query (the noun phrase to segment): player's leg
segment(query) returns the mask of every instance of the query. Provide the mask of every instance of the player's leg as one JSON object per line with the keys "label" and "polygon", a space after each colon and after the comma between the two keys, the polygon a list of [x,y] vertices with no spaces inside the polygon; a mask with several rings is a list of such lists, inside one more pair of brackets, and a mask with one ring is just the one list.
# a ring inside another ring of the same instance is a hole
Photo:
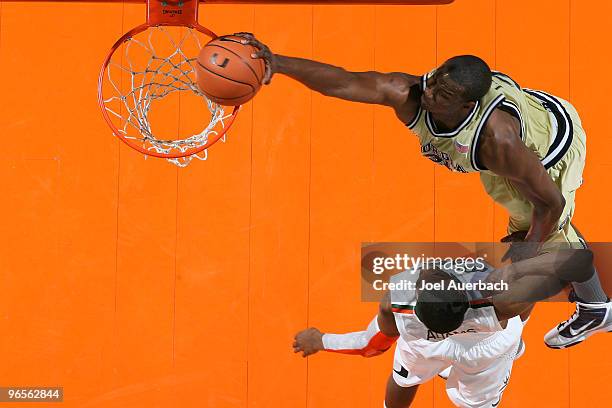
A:
{"label": "player's leg", "polygon": [[[572,282],[573,289],[569,299],[576,302],[576,309],[570,318],[553,328],[545,335],[544,339],[547,346],[553,348],[564,348],[576,345],[597,333],[612,331],[612,303],[602,288],[595,267],[593,266],[593,273],[589,279],[582,282]],[[586,248],[586,240],[574,226],[570,224],[566,233],[567,241],[571,243],[579,243]]]}
{"label": "player's leg", "polygon": [[520,318],[516,317],[509,320],[506,329],[496,333],[494,338],[489,338],[474,345],[461,355],[453,365],[450,375],[446,383],[446,390],[449,397],[454,404],[461,407],[478,408],[491,408],[496,407],[500,404],[503,393],[508,386],[514,361],[520,357],[524,351],[524,345],[521,340],[523,326]]}
{"label": "player's leg", "polygon": [[[597,272],[595,269],[590,279],[582,282],[572,282],[573,292],[572,300],[577,300],[576,312],[567,320],[561,323],[547,333],[545,337],[545,342],[549,347],[562,348],[577,344],[585,340],[589,336],[598,332],[612,330],[608,323],[612,317],[612,305],[601,286]],[[583,173],[586,155],[586,134],[582,127],[581,120],[576,110],[569,102],[561,100],[562,105],[571,118],[573,134],[571,146],[560,162],[548,170],[551,177],[555,180],[563,194],[566,202],[559,229],[550,240],[553,246],[562,240],[561,245],[576,247],[586,247],[586,241],[571,223],[575,207],[575,193],[582,183]]]}
{"label": "player's leg", "polygon": [[428,382],[452,363],[447,359],[448,355],[452,354],[448,349],[445,344],[441,343],[437,345],[426,342],[415,341],[407,342],[400,337],[396,345],[393,363],[393,371],[390,376],[387,385],[385,399],[385,406],[388,408],[402,408],[409,407],[415,396],[418,385]]}
{"label": "player's leg", "polygon": [[[594,303],[605,303],[609,301],[609,298],[602,287],[600,282],[598,273],[594,266],[593,267],[594,272],[592,278],[584,282],[576,282],[572,283],[575,299],[583,302]],[[587,241],[577,228],[570,222],[570,227],[569,238],[576,237],[584,247],[588,247]]]}
{"label": "player's leg", "polygon": [[416,395],[418,389],[418,385],[407,387],[400,387],[395,381],[392,374],[388,379],[386,389],[384,406],[387,408],[406,408],[410,406]]}
{"label": "player's leg", "polygon": [[[514,355],[514,360],[517,360],[524,355],[526,348],[525,342],[524,342],[522,338],[521,338],[518,349],[515,356]],[[444,380],[448,380],[451,374],[453,367],[451,366],[446,369],[438,374],[438,378],[439,377]],[[522,321],[523,325],[524,326],[526,322],[527,321]]]}

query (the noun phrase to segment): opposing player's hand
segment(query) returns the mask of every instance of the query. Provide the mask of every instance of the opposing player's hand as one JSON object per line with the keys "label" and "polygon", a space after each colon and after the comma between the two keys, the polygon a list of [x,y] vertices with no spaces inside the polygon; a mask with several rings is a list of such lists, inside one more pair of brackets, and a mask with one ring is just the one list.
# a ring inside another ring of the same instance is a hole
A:
{"label": "opposing player's hand", "polygon": [[322,338],[323,334],[318,329],[314,328],[309,328],[304,330],[297,333],[294,338],[293,348],[295,353],[302,352],[302,356],[306,357],[324,349]]}
{"label": "opposing player's hand", "polygon": [[510,243],[510,247],[502,258],[502,262],[510,259],[512,263],[534,257],[538,254],[539,248],[539,243],[535,242],[530,242],[524,241],[529,231],[517,231],[501,239],[501,243]]}
{"label": "opposing player's hand", "polygon": [[243,38],[242,39],[242,43],[251,45],[259,50],[256,53],[252,54],[252,58],[258,58],[263,59],[266,67],[264,76],[263,80],[263,84],[269,84],[274,73],[276,68],[276,60],[275,56],[267,46],[258,40],[256,38],[252,33],[244,32],[240,32],[233,35]]}

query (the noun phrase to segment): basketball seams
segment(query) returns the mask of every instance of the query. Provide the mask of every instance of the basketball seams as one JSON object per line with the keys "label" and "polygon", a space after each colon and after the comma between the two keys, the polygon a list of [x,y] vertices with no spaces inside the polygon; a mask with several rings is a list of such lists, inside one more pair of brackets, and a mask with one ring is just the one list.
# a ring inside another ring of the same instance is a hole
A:
{"label": "basketball seams", "polygon": [[261,84],[261,80],[262,79],[258,78],[257,74],[253,68],[241,55],[230,49],[222,46],[223,45],[211,44],[210,43],[205,46],[216,47],[226,50],[239,58],[246,67],[251,71],[255,78],[258,84]]}
{"label": "basketball seams", "polygon": [[[248,101],[253,98],[261,87],[261,83],[264,74],[262,62],[248,58],[246,54],[250,56],[249,48],[238,41],[227,37],[223,37],[215,39],[226,43],[221,43],[214,40],[205,45],[201,50],[195,62],[197,84],[201,91],[215,102],[226,105],[239,105]],[[257,71],[261,71],[262,79],[258,77]],[[242,65],[246,66],[251,73],[250,75]],[[222,58],[226,60],[221,63]],[[233,62],[228,65],[229,60]],[[248,89],[251,92],[245,93]],[[228,95],[224,97],[219,95]]]}
{"label": "basketball seams", "polygon": [[222,97],[214,95],[210,93],[207,93],[207,95],[218,100],[233,100],[243,98],[252,94],[252,92],[250,92],[239,96],[233,97]]}
{"label": "basketball seams", "polygon": [[[225,79],[229,81],[249,86],[251,89],[251,93],[255,93],[256,91],[254,87],[249,83],[242,82],[232,78],[227,77],[221,74],[211,70],[204,65],[199,61],[197,61],[197,64],[203,69],[212,74],[216,75]],[[236,99],[239,97],[233,97],[231,98],[221,98],[224,99]]]}

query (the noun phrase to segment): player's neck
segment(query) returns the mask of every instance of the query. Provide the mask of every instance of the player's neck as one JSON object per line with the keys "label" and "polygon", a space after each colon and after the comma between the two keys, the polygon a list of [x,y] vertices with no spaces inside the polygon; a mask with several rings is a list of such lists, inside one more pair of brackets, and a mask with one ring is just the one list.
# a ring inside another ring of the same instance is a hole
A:
{"label": "player's neck", "polygon": [[450,112],[445,112],[431,113],[430,115],[434,122],[437,129],[441,131],[451,131],[457,128],[460,124],[464,122],[469,115],[473,107],[464,107],[456,111]]}

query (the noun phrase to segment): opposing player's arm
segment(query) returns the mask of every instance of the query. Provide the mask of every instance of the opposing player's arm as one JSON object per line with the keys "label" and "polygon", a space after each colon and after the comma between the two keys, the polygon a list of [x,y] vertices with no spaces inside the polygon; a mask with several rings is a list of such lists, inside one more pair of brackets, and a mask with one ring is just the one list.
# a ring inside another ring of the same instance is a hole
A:
{"label": "opposing player's arm", "polygon": [[530,308],[536,302],[544,300],[557,294],[570,282],[583,282],[591,278],[594,272],[593,265],[593,255],[590,250],[582,249],[563,249],[514,263],[503,268],[496,273],[500,278],[508,283],[508,289],[493,296],[492,300],[499,320],[505,320],[519,315]]}
{"label": "opposing player's arm", "polygon": [[486,125],[478,155],[479,161],[491,171],[510,180],[514,187],[528,200],[533,204],[532,223],[525,240],[529,242],[543,242],[557,225],[565,205],[565,201],[559,189],[554,183],[536,155],[528,149],[520,138],[520,125],[517,120],[507,113],[497,110],[491,116]]}
{"label": "opposing player's arm", "polygon": [[321,333],[317,328],[308,328],[296,334],[293,345],[295,354],[301,352],[304,358],[319,351],[326,351],[347,354],[360,355],[364,357],[372,357],[381,354],[390,348],[399,336],[388,293],[380,303],[379,312],[364,331],[338,334]]}

